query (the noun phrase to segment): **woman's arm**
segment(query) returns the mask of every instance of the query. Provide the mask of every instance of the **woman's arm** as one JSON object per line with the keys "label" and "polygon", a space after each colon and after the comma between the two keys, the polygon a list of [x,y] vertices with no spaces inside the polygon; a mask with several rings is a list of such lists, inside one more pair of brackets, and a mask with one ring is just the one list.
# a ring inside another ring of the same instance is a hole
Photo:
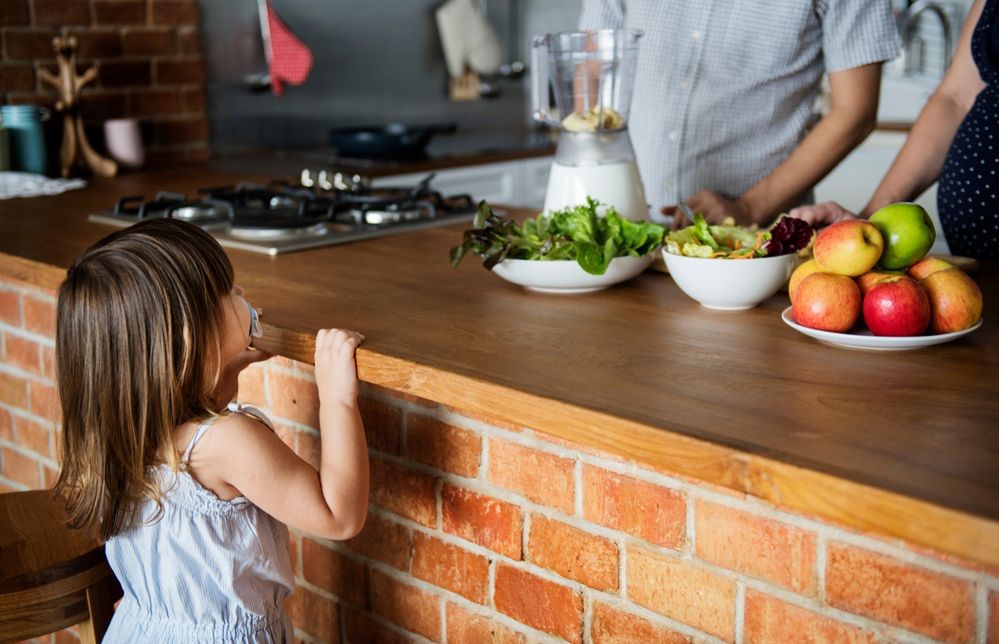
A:
{"label": "woman's arm", "polygon": [[914,200],[938,178],[945,158],[957,129],[985,85],[980,76],[971,55],[971,38],[984,6],[984,0],[976,0],[969,13],[962,30],[954,57],[940,85],[922,110],[898,156],[866,205],[861,212],[861,216],[868,216],[881,207],[889,203]]}

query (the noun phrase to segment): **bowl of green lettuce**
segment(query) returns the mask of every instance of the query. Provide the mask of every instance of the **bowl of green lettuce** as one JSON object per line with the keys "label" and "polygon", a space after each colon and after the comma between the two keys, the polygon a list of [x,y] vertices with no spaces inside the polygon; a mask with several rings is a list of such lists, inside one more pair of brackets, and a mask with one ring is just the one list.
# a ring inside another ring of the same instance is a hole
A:
{"label": "bowl of green lettuce", "polygon": [[588,198],[585,204],[539,215],[521,222],[495,214],[485,202],[481,202],[472,229],[464,231],[462,244],[451,249],[450,255],[452,266],[457,266],[465,255],[471,253],[482,258],[484,267],[502,278],[530,289],[545,292],[576,293],[595,291],[632,278],[644,271],[654,259],[665,235],[665,228],[652,222],[624,219],[610,206],[604,206]]}

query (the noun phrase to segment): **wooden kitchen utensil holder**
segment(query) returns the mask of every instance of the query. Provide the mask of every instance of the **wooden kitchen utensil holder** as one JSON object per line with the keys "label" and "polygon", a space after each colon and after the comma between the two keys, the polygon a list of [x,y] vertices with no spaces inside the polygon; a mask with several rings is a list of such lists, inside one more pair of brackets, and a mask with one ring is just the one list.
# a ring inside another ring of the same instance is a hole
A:
{"label": "wooden kitchen utensil holder", "polygon": [[58,91],[59,97],[55,104],[56,111],[63,114],[63,137],[60,153],[61,176],[69,177],[74,167],[88,167],[94,174],[105,177],[112,177],[116,175],[118,167],[116,162],[95,152],[88,142],[79,110],[81,88],[96,79],[98,72],[98,65],[91,67],[82,74],[76,74],[76,59],[78,40],[64,29],[62,34],[53,39],[59,71],[57,76],[43,68],[39,68],[39,77]]}

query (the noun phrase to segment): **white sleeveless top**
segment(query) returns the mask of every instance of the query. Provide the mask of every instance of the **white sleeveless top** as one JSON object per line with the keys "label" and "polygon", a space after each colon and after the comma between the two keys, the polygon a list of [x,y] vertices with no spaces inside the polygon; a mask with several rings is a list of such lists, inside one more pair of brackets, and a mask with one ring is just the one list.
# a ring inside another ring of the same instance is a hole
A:
{"label": "white sleeveless top", "polygon": [[[186,644],[196,642],[291,642],[293,625],[281,607],[295,586],[288,553],[288,528],[240,496],[225,502],[195,481],[184,468],[176,473],[163,464],[155,470],[164,491],[161,516],[152,523],[158,507],[148,500],[139,512],[140,524],[111,538],[106,545],[106,556],[125,593],[103,641],[112,643],[150,641],[159,644]],[[211,418],[198,427],[181,460],[185,469],[195,446],[217,418]],[[230,404],[231,411],[253,415],[270,426],[270,422],[255,408]]]}

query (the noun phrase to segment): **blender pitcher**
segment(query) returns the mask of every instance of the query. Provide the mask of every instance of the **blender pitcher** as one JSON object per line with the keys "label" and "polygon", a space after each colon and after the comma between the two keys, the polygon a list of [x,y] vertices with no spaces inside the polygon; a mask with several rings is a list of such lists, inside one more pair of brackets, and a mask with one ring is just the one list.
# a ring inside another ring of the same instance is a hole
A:
{"label": "blender pitcher", "polygon": [[[649,211],[627,127],[637,62],[638,46],[642,31],[624,29],[550,34],[535,38],[532,43],[532,94],[535,121],[561,128],[547,188],[544,210],[551,211],[583,204],[588,196],[615,208],[623,217],[649,220]],[[550,105],[549,86],[554,88],[555,106]]]}

